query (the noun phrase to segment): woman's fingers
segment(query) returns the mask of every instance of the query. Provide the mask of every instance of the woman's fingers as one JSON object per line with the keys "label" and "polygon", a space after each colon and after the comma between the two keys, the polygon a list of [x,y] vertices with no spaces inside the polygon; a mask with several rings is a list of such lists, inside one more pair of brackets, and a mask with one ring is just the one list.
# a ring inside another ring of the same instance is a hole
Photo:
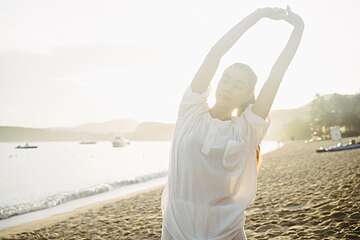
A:
{"label": "woman's fingers", "polygon": [[274,8],[273,15],[273,19],[279,19],[277,20],[284,19],[287,15],[287,13],[285,9],[279,8]]}
{"label": "woman's fingers", "polygon": [[301,17],[292,11],[292,10],[288,4],[286,8],[286,9],[275,7],[269,7],[261,8],[257,9],[263,18],[264,17],[274,20],[284,20],[295,26],[298,25],[304,25],[304,24]]}
{"label": "woman's fingers", "polygon": [[287,7],[287,13],[288,13],[286,18],[285,19],[286,21],[295,26],[302,25],[304,25],[304,23],[301,17],[297,14],[292,11],[289,5]]}
{"label": "woman's fingers", "polygon": [[292,13],[292,11],[289,5],[288,4],[286,10],[289,14]]}
{"label": "woman's fingers", "polygon": [[265,17],[274,20],[285,20],[289,18],[290,16],[290,18],[295,14],[291,11],[290,6],[286,6],[288,7],[285,9],[277,7],[270,7],[260,8],[260,10],[264,18]]}
{"label": "woman's fingers", "polygon": [[280,13],[286,13],[286,10],[282,8],[276,8],[276,10]]}
{"label": "woman's fingers", "polygon": [[279,14],[286,13],[286,10],[281,8],[279,8],[275,7],[277,8],[272,8],[271,10],[273,14]]}

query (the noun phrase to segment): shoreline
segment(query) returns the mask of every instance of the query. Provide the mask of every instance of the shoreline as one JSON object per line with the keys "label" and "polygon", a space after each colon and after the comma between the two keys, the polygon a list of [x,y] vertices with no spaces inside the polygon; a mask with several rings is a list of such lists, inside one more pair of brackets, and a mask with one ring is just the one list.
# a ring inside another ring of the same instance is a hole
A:
{"label": "shoreline", "polygon": [[68,212],[59,213],[42,219],[35,220],[25,223],[3,229],[0,230],[0,237],[9,237],[10,235],[17,234],[23,232],[30,231],[34,231],[40,228],[49,226],[59,222],[73,217],[86,212],[89,210],[96,211],[109,204],[113,204],[118,202],[122,200],[129,199],[140,194],[147,193],[162,189],[163,185],[160,186],[150,187],[146,189],[140,190],[130,193],[126,194],[126,195],[88,204],[80,207],[75,208],[75,209]]}
{"label": "shoreline", "polygon": [[[148,181],[141,182],[136,184],[130,184],[117,189],[99,194],[91,195],[83,198],[79,198],[68,201],[55,206],[50,207],[33,211],[26,212],[22,214],[17,214],[5,219],[0,220],[0,234],[4,230],[30,223],[34,221],[43,220],[55,215],[71,212],[88,205],[99,203],[111,199],[115,199],[120,198],[135,192],[143,192],[148,189],[152,189],[153,186],[163,186],[166,181],[164,176],[159,178],[155,178]],[[278,141],[265,141],[262,155],[275,150],[281,148],[283,144]]]}
{"label": "shoreline", "polygon": [[[62,221],[81,214],[89,210],[95,210],[100,208],[108,204],[115,203],[122,200],[131,198],[140,194],[149,193],[162,190],[164,184],[159,185],[161,186],[156,186],[132,192],[120,197],[116,197],[87,204],[76,208],[69,211],[58,213],[39,219],[32,220],[28,222],[18,224],[18,225],[7,227],[0,229],[0,237],[7,237],[11,235],[18,234],[22,232],[32,231],[55,224]],[[286,142],[280,142],[282,143],[275,148],[261,155],[264,156],[285,146]]]}
{"label": "shoreline", "polygon": [[[83,206],[78,207],[72,210],[60,213],[55,214],[39,219],[33,220],[13,226],[7,227],[0,230],[0,237],[8,237],[11,235],[18,234],[22,232],[32,231],[55,224],[62,221],[67,219],[81,214],[89,210],[95,210],[100,208],[108,204],[112,204],[122,200],[131,198],[140,194],[149,193],[156,191],[162,191],[164,184],[159,185],[161,186],[149,187],[149,188],[136,191],[127,194],[123,196],[111,198],[111,199],[99,201],[94,203],[90,203]],[[285,146],[286,142],[281,142],[280,146],[274,149],[269,151],[262,154],[264,156]]]}
{"label": "shoreline", "polygon": [[[360,202],[360,149],[328,153],[316,153],[315,149],[321,146],[327,146],[336,143],[330,140],[305,144],[303,141],[295,141],[283,142],[283,146],[273,151],[263,154],[263,160],[258,179],[257,195],[255,201],[246,211],[245,231],[249,239],[270,239],[280,236],[286,239],[359,239],[360,225],[360,206],[356,203]],[[70,212],[59,214],[43,219],[0,230],[0,239],[37,239],[41,237],[48,239],[159,239],[161,232],[161,225],[162,219],[160,207],[160,198],[163,186],[158,186],[121,197],[107,200],[78,208]]]}

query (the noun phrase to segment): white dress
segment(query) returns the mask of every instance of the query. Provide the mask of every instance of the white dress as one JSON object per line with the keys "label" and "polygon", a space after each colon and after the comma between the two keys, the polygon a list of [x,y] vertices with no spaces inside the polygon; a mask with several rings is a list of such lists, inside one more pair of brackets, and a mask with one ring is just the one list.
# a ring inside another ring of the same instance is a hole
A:
{"label": "white dress", "polygon": [[252,112],[252,104],[249,105],[241,115],[225,121],[210,117],[207,101],[209,95],[210,87],[203,93],[192,92],[191,85],[186,90],[180,104],[170,152],[168,179],[162,194],[161,205],[163,217],[163,233],[165,230],[167,236],[162,236],[162,239],[189,240],[231,240],[243,235],[242,239],[246,238],[244,232],[244,226],[245,218],[244,211],[255,198],[257,174],[256,167],[256,148],[263,138],[270,124],[270,117],[264,119]]}

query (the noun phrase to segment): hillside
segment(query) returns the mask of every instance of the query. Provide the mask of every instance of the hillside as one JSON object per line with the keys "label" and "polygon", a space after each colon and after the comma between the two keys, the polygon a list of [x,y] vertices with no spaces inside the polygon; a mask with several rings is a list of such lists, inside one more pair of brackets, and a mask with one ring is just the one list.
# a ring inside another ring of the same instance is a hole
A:
{"label": "hillside", "polygon": [[[68,128],[64,127],[52,128],[30,128],[7,126],[0,126],[0,141],[18,141],[22,142],[27,141],[79,141],[84,140],[105,141],[109,141],[113,140],[115,136],[121,135],[131,140],[148,141],[162,141],[170,140],[173,133],[174,127],[174,123],[148,122],[139,123],[131,119],[119,119],[100,123],[88,123],[73,127]],[[271,124],[265,137],[266,140],[281,140],[281,135],[284,128],[290,122],[295,119],[301,119],[306,120],[310,115],[310,103],[299,108],[293,109],[274,110],[270,112]]]}

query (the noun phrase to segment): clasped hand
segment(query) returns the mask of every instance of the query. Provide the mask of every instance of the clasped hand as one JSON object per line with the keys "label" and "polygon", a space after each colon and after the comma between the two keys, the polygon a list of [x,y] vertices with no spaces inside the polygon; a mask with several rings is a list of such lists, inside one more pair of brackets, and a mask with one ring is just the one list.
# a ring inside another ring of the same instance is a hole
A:
{"label": "clasped hand", "polygon": [[257,15],[258,14],[262,17],[268,18],[274,20],[283,20],[287,22],[296,27],[300,26],[304,26],[304,23],[301,17],[297,14],[293,12],[289,6],[287,6],[286,10],[281,8],[271,8],[273,7],[258,8],[256,11]]}

